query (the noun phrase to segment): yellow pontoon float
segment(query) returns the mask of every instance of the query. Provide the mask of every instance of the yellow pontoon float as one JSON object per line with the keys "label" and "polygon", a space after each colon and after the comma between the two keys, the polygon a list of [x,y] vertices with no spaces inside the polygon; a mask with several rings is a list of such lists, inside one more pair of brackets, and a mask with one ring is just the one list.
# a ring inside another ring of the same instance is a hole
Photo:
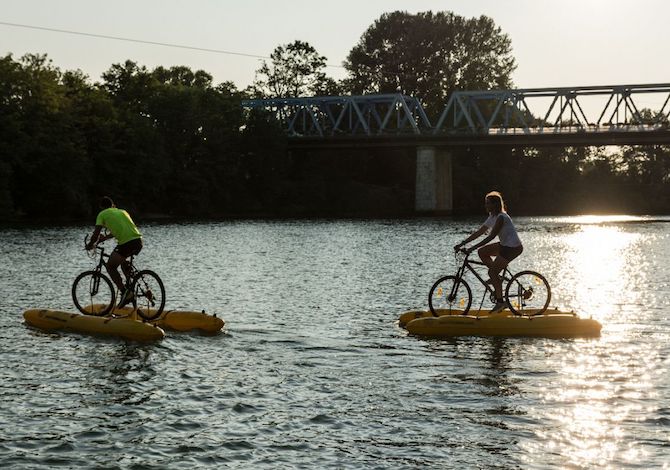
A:
{"label": "yellow pontoon float", "polygon": [[[159,317],[149,322],[164,329],[183,332],[192,331],[199,331],[205,334],[214,334],[220,331],[225,324],[224,320],[215,314],[211,315],[201,311],[164,310]],[[128,316],[133,314],[133,307],[114,308],[111,315],[124,316]],[[95,304],[87,307],[87,311],[99,311],[106,306],[99,304]]]}
{"label": "yellow pontoon float", "polygon": [[129,340],[140,341],[155,341],[164,338],[165,333],[160,327],[127,317],[101,317],[48,309],[30,309],[25,311],[23,315],[27,324],[48,331],[61,330],[94,335],[121,337]]}
{"label": "yellow pontoon float", "polygon": [[426,337],[483,336],[516,337],[571,338],[586,338],[599,337],[602,326],[597,320],[581,318],[574,312],[564,312],[557,309],[548,309],[541,314],[518,316],[507,310],[493,315],[484,310],[470,310],[467,315],[463,315],[458,311],[437,310],[438,316],[433,316],[430,311],[409,311],[402,314],[399,319],[399,325],[414,335]]}

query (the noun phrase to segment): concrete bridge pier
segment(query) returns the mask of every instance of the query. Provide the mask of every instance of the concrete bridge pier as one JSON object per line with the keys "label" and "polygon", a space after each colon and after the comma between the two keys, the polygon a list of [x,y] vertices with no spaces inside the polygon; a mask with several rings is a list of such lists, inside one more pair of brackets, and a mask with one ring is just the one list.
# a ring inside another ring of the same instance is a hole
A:
{"label": "concrete bridge pier", "polygon": [[453,208],[452,153],[444,149],[431,146],[421,146],[416,149],[416,174],[415,197],[415,212],[451,212]]}

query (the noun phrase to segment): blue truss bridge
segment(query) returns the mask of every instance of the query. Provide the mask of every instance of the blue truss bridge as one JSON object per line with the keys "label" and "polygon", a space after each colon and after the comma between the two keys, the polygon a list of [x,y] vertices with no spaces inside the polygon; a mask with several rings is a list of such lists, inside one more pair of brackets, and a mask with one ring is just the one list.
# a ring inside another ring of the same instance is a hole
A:
{"label": "blue truss bridge", "polygon": [[621,145],[670,144],[670,84],[640,84],[634,85],[594,86],[474,91],[456,91],[449,96],[441,112],[430,118],[418,98],[401,94],[260,99],[242,101],[245,108],[265,110],[281,123],[293,146],[319,147],[350,146],[416,146],[421,145],[450,146],[504,145],[527,146],[550,145]]}

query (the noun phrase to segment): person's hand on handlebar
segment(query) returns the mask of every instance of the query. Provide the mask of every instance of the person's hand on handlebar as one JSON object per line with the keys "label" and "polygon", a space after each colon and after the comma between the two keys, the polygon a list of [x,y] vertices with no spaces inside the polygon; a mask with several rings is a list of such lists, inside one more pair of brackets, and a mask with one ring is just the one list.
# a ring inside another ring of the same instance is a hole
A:
{"label": "person's hand on handlebar", "polygon": [[464,246],[465,244],[461,242],[453,247],[454,251],[463,253],[468,254],[471,250],[467,249],[469,248],[464,248]]}
{"label": "person's hand on handlebar", "polygon": [[100,233],[96,230],[90,240],[89,239],[88,234],[85,240],[85,249],[88,251],[92,250],[105,241],[113,237],[113,235],[109,232]]}
{"label": "person's hand on handlebar", "polygon": [[466,248],[464,243],[459,243],[453,247],[454,251],[458,253],[462,253],[468,255],[473,251],[473,248]]}
{"label": "person's hand on handlebar", "polygon": [[85,250],[89,251],[94,249],[97,245],[98,244],[92,241],[93,240],[88,240],[88,236],[85,243]]}

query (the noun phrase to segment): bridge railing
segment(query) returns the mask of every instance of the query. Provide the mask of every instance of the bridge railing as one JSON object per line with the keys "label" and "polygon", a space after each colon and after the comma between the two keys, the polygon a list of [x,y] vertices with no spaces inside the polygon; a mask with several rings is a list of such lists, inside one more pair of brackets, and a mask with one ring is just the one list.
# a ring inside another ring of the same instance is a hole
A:
{"label": "bridge railing", "polygon": [[400,94],[392,94],[250,100],[242,101],[245,107],[266,110],[282,123],[288,134],[295,137],[304,136],[314,137],[404,135],[437,135],[462,134],[477,135],[508,134],[605,133],[615,131],[624,132],[628,131],[641,132],[667,129],[670,118],[670,83],[641,85],[600,86],[478,91],[457,91],[451,94],[435,125],[431,123],[418,99]]}

